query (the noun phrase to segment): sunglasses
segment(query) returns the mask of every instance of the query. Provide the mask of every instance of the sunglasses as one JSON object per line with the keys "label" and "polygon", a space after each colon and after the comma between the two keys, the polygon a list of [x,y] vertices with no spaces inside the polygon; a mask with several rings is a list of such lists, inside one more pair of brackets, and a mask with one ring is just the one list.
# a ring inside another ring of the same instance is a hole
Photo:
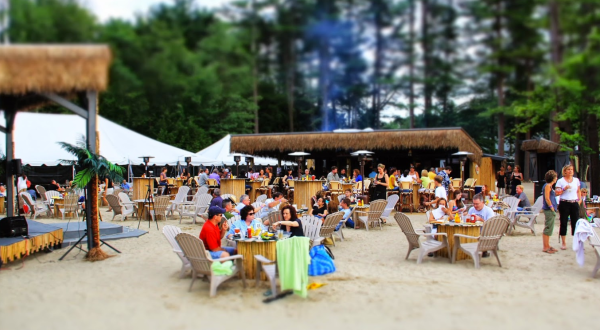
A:
{"label": "sunglasses", "polygon": [[255,213],[253,211],[252,213],[248,213],[248,215],[255,215]]}

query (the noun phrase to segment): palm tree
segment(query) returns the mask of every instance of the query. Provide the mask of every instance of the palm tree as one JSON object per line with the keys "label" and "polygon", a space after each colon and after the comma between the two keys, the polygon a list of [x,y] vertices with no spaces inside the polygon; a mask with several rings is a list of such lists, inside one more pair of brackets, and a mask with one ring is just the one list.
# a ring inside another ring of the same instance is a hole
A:
{"label": "palm tree", "polygon": [[87,259],[91,261],[103,260],[109,257],[100,247],[100,238],[98,216],[98,189],[99,177],[108,179],[114,182],[122,182],[123,168],[113,164],[102,156],[91,152],[86,147],[85,142],[80,142],[74,145],[64,142],[58,142],[63,149],[77,157],[77,161],[69,160],[63,160],[62,162],[75,166],[77,172],[73,181],[73,186],[78,187],[88,187],[88,192],[86,206],[89,207],[89,217],[86,221],[91,221],[91,228],[92,232],[88,233],[88,237],[93,243],[87,255]]}

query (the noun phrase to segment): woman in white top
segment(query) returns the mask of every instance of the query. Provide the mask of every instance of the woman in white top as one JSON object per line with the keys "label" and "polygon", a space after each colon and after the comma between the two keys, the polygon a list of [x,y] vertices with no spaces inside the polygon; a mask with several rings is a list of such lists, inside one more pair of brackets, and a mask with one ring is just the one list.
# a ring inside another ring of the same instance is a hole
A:
{"label": "woman in white top", "polygon": [[430,216],[428,220],[431,222],[434,221],[442,220],[445,216],[452,216],[451,210],[447,207],[447,203],[446,199],[443,199],[443,198],[438,201],[437,208],[433,210],[430,212]]}
{"label": "woman in white top", "polygon": [[566,251],[566,241],[565,239],[567,231],[567,224],[570,215],[572,234],[574,234],[577,220],[579,219],[579,207],[581,200],[580,181],[574,177],[574,166],[569,164],[563,167],[562,171],[563,177],[556,182],[557,193],[556,194],[560,196],[560,201],[558,207],[560,218],[560,230],[559,230],[562,241],[561,249]]}

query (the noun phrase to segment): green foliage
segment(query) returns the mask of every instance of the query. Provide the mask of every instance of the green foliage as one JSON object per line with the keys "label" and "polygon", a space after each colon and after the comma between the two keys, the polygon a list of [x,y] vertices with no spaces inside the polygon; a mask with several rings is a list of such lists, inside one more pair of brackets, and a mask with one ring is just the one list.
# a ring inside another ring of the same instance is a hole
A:
{"label": "green foliage", "polygon": [[93,177],[107,178],[114,182],[121,182],[123,178],[124,169],[110,162],[100,155],[91,153],[86,147],[84,142],[79,142],[76,146],[65,142],[59,142],[58,144],[65,150],[75,156],[78,160],[63,160],[60,162],[75,166],[77,172],[73,181],[73,185],[76,187],[85,187],[91,181]]}

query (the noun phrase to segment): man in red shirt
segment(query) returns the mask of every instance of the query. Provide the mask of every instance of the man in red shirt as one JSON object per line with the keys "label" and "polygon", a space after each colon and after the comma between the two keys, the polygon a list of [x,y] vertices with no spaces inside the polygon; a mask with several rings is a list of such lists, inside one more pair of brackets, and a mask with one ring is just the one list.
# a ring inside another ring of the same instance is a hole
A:
{"label": "man in red shirt", "polygon": [[218,228],[225,210],[216,206],[209,207],[208,215],[208,219],[202,228],[199,237],[203,242],[205,247],[209,252],[212,258],[215,259],[224,258],[237,253],[237,251],[232,247],[221,247],[221,241],[224,236],[229,230],[229,224],[225,221],[222,223],[221,228]]}

